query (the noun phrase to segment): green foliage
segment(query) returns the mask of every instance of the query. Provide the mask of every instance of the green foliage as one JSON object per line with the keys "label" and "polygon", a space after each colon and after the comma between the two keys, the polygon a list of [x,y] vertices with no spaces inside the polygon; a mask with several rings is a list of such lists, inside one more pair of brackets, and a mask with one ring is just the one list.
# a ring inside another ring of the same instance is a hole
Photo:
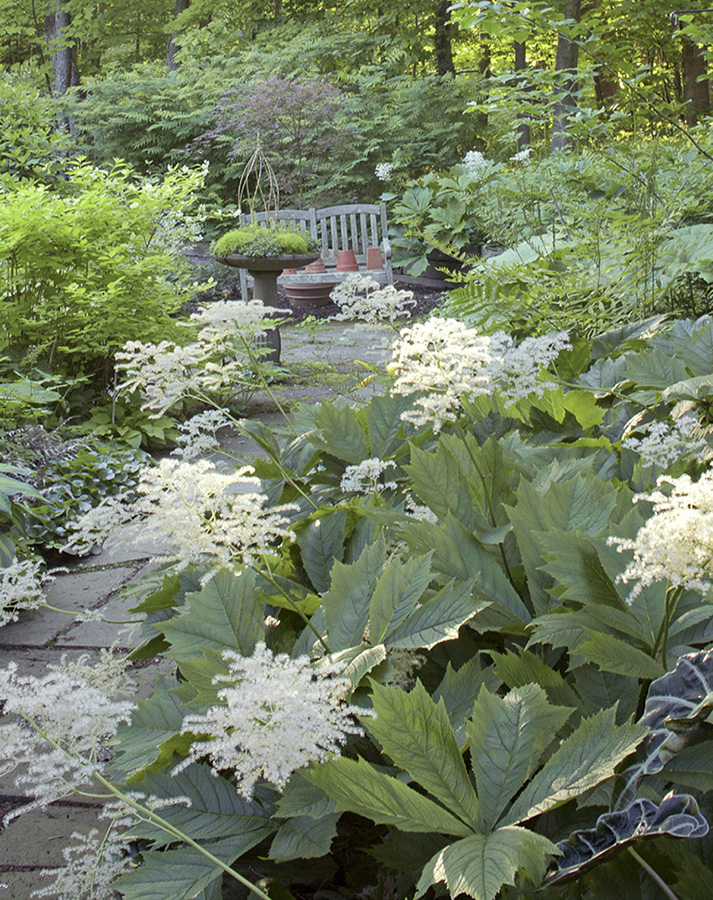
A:
{"label": "green foliage", "polygon": [[264,227],[257,224],[251,224],[231,230],[224,234],[213,244],[211,250],[216,257],[227,256],[233,253],[249,256],[305,255],[317,249],[317,241],[302,229],[297,229],[280,223],[269,227]]}
{"label": "green foliage", "polygon": [[37,90],[22,79],[5,74],[0,79],[0,180],[5,190],[11,190],[15,181],[29,179],[50,180],[52,171],[57,169],[56,155],[65,147],[65,139],[54,131],[53,112],[48,98],[41,96]]}
{"label": "green foliage", "polygon": [[78,162],[62,189],[52,193],[36,183],[22,183],[5,195],[0,214],[0,345],[18,353],[30,350],[58,371],[73,375],[85,373],[102,381],[110,379],[114,352],[129,340],[164,339],[178,333],[171,315],[189,295],[188,269],[173,234],[187,211],[201,174],[175,170],[158,183],[141,182],[129,168],[119,163],[108,173]]}

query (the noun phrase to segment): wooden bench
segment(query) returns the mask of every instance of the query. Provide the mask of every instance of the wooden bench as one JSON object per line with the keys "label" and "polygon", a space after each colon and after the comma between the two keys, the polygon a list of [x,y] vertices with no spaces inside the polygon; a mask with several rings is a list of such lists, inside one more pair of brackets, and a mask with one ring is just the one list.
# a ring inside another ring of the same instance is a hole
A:
{"label": "wooden bench", "polygon": [[[370,275],[376,282],[393,285],[392,252],[388,237],[387,217],[385,203],[376,204],[349,204],[318,209],[298,210],[292,209],[278,210],[278,221],[301,226],[319,242],[323,261],[327,269],[326,273],[305,273],[299,270],[296,274],[282,275],[278,278],[278,284],[316,282],[322,283],[343,281],[352,273],[336,271],[338,251],[353,250],[361,273]],[[367,269],[367,248],[380,248],[384,269]],[[249,298],[248,289],[252,280],[245,269],[239,269],[242,298]],[[265,212],[241,217],[241,224],[252,222],[265,223],[266,217]],[[274,220],[274,213],[269,217]]]}

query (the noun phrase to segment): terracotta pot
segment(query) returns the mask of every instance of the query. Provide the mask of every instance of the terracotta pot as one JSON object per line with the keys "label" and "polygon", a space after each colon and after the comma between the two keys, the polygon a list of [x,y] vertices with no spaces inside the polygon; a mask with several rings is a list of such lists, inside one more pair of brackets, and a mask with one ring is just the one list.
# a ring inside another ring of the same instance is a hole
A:
{"label": "terracotta pot", "polygon": [[368,247],[366,253],[367,262],[366,263],[367,270],[384,270],[383,261],[380,249],[377,247]]}
{"label": "terracotta pot", "polygon": [[319,274],[324,273],[327,271],[321,256],[316,261],[308,265],[304,269],[305,273],[315,274]]}
{"label": "terracotta pot", "polygon": [[287,268],[282,270],[282,275],[293,275],[297,273],[297,269],[295,268]]}
{"label": "terracotta pot", "polygon": [[284,285],[284,291],[293,306],[299,307],[312,306],[324,306],[331,302],[330,293],[336,286],[335,282],[323,283],[325,282],[309,282],[297,283],[293,282]]}
{"label": "terracotta pot", "polygon": [[358,272],[359,268],[354,251],[350,250],[344,250],[339,252],[338,250],[336,271],[341,272]]}

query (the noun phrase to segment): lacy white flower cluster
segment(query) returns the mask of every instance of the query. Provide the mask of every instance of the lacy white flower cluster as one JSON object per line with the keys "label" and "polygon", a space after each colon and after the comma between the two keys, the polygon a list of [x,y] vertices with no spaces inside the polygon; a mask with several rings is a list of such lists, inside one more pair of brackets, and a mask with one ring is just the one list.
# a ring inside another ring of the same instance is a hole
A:
{"label": "lacy white flower cluster", "polygon": [[648,500],[654,504],[654,512],[632,541],[616,538],[609,538],[610,544],[616,545],[620,551],[633,550],[634,558],[619,579],[624,582],[637,582],[630,595],[631,601],[640,593],[642,588],[658,581],[666,581],[675,586],[681,585],[705,594],[711,587],[711,562],[713,558],[713,471],[708,471],[696,482],[686,475],[673,479],[660,477],[658,485],[671,484],[671,493],[658,491],[636,498]]}
{"label": "lacy white flower cluster", "polygon": [[88,782],[95,771],[101,771],[119,723],[129,722],[134,703],[111,697],[101,688],[91,684],[86,671],[67,664],[58,667],[48,666],[48,674],[41,677],[19,675],[17,663],[12,663],[0,671],[0,695],[5,701],[4,716],[0,724],[0,775],[16,772],[14,782],[19,789],[25,784],[35,799],[29,806],[14,810],[5,819],[13,818],[28,809],[45,806],[72,793]]}
{"label": "lacy white flower cluster", "polygon": [[378,458],[369,458],[356,465],[347,466],[342,477],[340,485],[341,490],[345,492],[367,493],[398,488],[394,481],[384,482],[380,480],[382,473],[388,468],[396,466],[393,460],[384,461]]}
{"label": "lacy white flower cluster", "polygon": [[220,446],[217,435],[220,430],[231,425],[230,421],[221,410],[208,410],[194,416],[178,426],[181,433],[177,439],[178,447],[173,451],[175,455],[185,460],[194,459],[205,454],[219,450]]}
{"label": "lacy white flower cluster", "polygon": [[[253,468],[243,467],[231,473],[220,473],[208,459],[189,462],[163,458],[159,464],[141,471],[136,489],[139,498],[130,504],[113,498],[87,513],[77,524],[68,548],[103,542],[109,532],[130,521],[140,522],[142,537],[169,543],[171,548],[164,556],[184,568],[192,563],[207,563],[213,570],[237,560],[249,564],[255,556],[269,549],[275,541],[288,538],[286,513],[295,508],[287,505],[266,509],[267,496],[255,490],[261,483],[250,475]],[[130,542],[135,536],[127,529],[123,542]]]}
{"label": "lacy white flower cluster", "polygon": [[371,276],[354,273],[332,291],[331,298],[341,311],[332,318],[342,321],[356,319],[372,324],[382,321],[392,322],[405,316],[415,303],[412,291],[398,290],[392,285],[381,286]]}
{"label": "lacy white flower cluster", "polygon": [[98,829],[93,829],[87,834],[72,832],[71,837],[75,844],[62,850],[65,865],[54,869],[41,870],[40,875],[53,878],[52,883],[32,892],[31,897],[50,897],[56,900],[114,900],[118,894],[112,885],[116,878],[132,866],[132,859],[125,844],[118,833],[111,831],[108,837],[100,835]]}
{"label": "lacy white flower cluster", "polygon": [[665,421],[658,421],[650,423],[641,430],[646,432],[643,438],[628,437],[623,442],[623,446],[638,453],[643,463],[664,469],[680,458],[687,457],[701,457],[708,448],[706,440],[694,436],[699,426],[695,418],[688,413],[671,424]]}
{"label": "lacy white flower cluster", "polygon": [[387,181],[391,178],[392,164],[390,163],[378,163],[375,168],[375,172],[376,178],[382,181]]}
{"label": "lacy white flower cluster", "polygon": [[19,561],[15,558],[10,565],[0,569],[0,627],[18,619],[20,609],[34,609],[43,604],[45,600],[44,586],[45,580],[40,573],[40,564],[32,560]]}
{"label": "lacy white flower cluster", "polygon": [[418,504],[409,492],[405,498],[404,511],[407,516],[418,521],[423,521],[432,524],[437,524],[439,520],[437,515],[427,506]]}
{"label": "lacy white flower cluster", "polygon": [[258,357],[261,352],[253,340],[275,324],[268,317],[279,310],[265,306],[258,299],[249,302],[233,301],[219,301],[192,315],[191,322],[182,324],[200,327],[195,341],[185,346],[166,341],[156,344],[130,341],[116,355],[117,370],[124,373],[121,389],[132,393],[139,390],[143,398],[142,408],[151,410],[156,418],[187,397],[203,397],[220,392],[232,392],[234,386],[245,382],[250,369],[251,357]]}
{"label": "lacy white flower cluster", "polygon": [[402,418],[418,426],[431,424],[437,433],[446,421],[456,421],[460,397],[469,399],[499,390],[512,402],[534,393],[539,394],[556,385],[541,378],[542,369],[551,363],[561,351],[571,346],[565,332],[527,339],[517,346],[510,336],[500,332],[490,335],[482,335],[455,319],[434,318],[403,329],[392,349],[393,360],[387,368],[395,377],[392,394],[410,395],[417,394],[413,408],[402,414]]}
{"label": "lacy white flower cluster", "polygon": [[528,162],[530,158],[532,151],[532,147],[527,147],[508,158],[512,161],[517,163],[524,164]]}
{"label": "lacy white flower cluster", "polygon": [[472,177],[477,177],[481,174],[483,169],[487,166],[488,162],[482,153],[478,151],[472,150],[466,153],[463,162],[467,174]]}
{"label": "lacy white flower cluster", "polygon": [[256,782],[261,776],[279,788],[284,788],[292,772],[305,766],[311,761],[321,761],[333,753],[338,753],[349,735],[362,733],[352,718],[361,711],[346,704],[344,699],[350,690],[349,681],[338,677],[334,666],[326,666],[315,669],[305,655],[294,660],[285,654],[275,655],[261,643],[256,645],[252,657],[243,657],[233,651],[224,651],[223,656],[229,667],[228,674],[214,677],[214,683],[227,683],[218,693],[221,704],[209,708],[204,714],[185,716],[181,732],[205,736],[208,740],[197,740],[192,743],[189,757],[173,771],[180,771],[194,761],[207,756],[216,771],[235,769],[238,791],[248,799],[252,798]]}

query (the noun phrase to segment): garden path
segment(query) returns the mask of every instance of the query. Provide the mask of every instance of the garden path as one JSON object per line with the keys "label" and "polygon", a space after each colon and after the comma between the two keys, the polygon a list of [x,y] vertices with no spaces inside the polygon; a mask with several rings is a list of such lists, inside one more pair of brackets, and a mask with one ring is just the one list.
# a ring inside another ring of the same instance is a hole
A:
{"label": "garden path", "polygon": [[[122,589],[149,571],[162,548],[139,540],[132,545],[119,548],[109,541],[102,553],[71,565],[66,573],[57,574],[48,591],[49,604],[67,610],[70,615],[45,609],[21,616],[18,622],[0,628],[0,668],[14,660],[22,674],[42,675],[48,665],[58,664],[64,655],[69,659],[85,655],[92,661],[106,646],[129,651],[137,637],[126,626],[95,621],[76,622],[72,614],[85,609],[99,609],[107,620],[124,621],[134,618],[129,612],[135,601],[121,596]],[[280,403],[287,408],[296,402],[308,402],[338,395],[365,401],[378,387],[377,381],[366,387],[357,387],[368,372],[353,361],[357,360],[379,367],[387,359],[392,335],[391,330],[322,322],[316,327],[283,327],[282,365],[294,374],[278,383]],[[69,844],[72,831],[87,832],[96,826],[100,805],[88,800],[73,799],[54,804],[45,811],[35,810],[22,815],[0,833],[0,900],[29,900],[32,892],[49,882],[39,870],[63,865],[62,849]],[[139,686],[138,697],[150,696],[158,674],[169,671],[168,660],[154,660],[138,665],[132,673]],[[0,817],[28,801],[14,785],[12,775],[0,779]],[[255,417],[274,427],[281,419],[267,393],[254,397]],[[234,436],[226,442],[233,456],[258,456],[257,448],[244,438]]]}

